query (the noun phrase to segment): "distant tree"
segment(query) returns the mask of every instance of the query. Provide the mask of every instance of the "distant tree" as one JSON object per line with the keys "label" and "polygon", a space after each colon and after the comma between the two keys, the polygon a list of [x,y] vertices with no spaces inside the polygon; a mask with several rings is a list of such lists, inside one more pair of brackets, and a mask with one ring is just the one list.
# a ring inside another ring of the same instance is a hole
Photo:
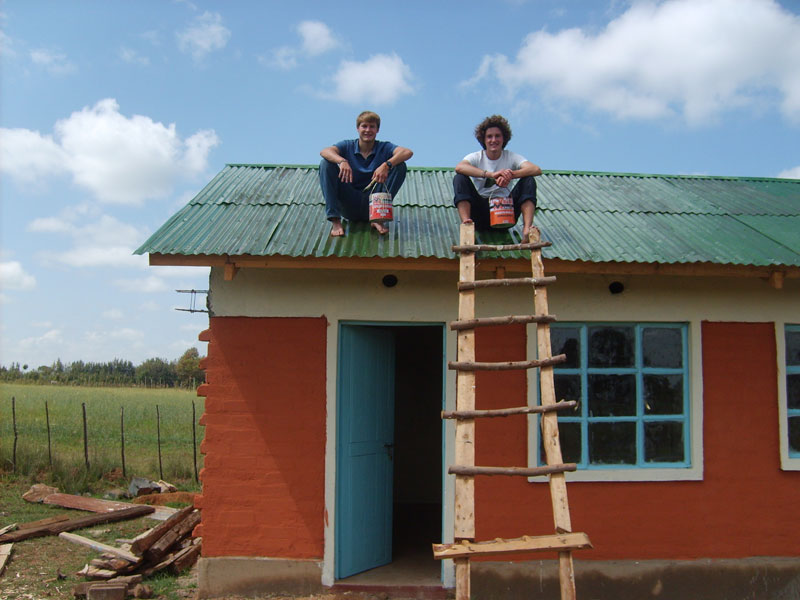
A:
{"label": "distant tree", "polygon": [[136,369],[136,378],[137,382],[145,384],[152,382],[167,386],[174,386],[177,379],[175,367],[175,363],[159,358],[153,358],[143,361]]}
{"label": "distant tree", "polygon": [[197,349],[193,347],[185,351],[178,361],[176,367],[176,372],[179,383],[183,386],[197,385],[204,380],[204,371],[198,366],[201,358]]}

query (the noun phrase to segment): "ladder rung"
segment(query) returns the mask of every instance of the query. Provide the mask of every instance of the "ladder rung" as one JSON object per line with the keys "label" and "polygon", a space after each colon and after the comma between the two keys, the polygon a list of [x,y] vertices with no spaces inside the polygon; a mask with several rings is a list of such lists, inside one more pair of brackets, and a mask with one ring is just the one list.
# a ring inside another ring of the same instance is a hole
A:
{"label": "ladder rung", "polygon": [[566,463],[562,464],[556,464],[539,467],[501,467],[479,466],[471,466],[451,465],[448,470],[448,474],[469,476],[480,475],[492,476],[496,475],[532,477],[551,474],[576,471],[578,466],[574,463]]}
{"label": "ladder rung", "polygon": [[554,315],[511,315],[507,316],[480,318],[466,320],[452,321],[449,329],[458,331],[477,327],[529,323],[550,323],[557,320]]}
{"label": "ladder rung", "polygon": [[492,371],[524,369],[545,367],[566,362],[566,354],[561,354],[555,356],[539,360],[498,362],[448,361],[448,368],[451,370],[464,371],[477,371],[479,370]]}
{"label": "ladder rung", "polygon": [[451,247],[452,251],[457,253],[460,252],[497,251],[529,250],[533,250],[551,246],[552,242],[546,241],[541,242],[513,244],[509,245],[489,245],[485,244],[455,245]]}
{"label": "ladder rung", "polygon": [[434,559],[461,558],[475,556],[519,552],[544,551],[555,551],[559,552],[592,548],[592,545],[586,533],[567,533],[562,534],[539,536],[524,536],[520,538],[508,539],[499,538],[491,541],[475,542],[465,541],[449,544],[433,544]]}
{"label": "ladder rung", "polygon": [[530,407],[519,407],[502,409],[484,410],[450,411],[441,411],[441,418],[446,419],[465,419],[487,417],[505,417],[513,415],[526,414],[536,414],[573,408],[578,405],[578,401],[561,401],[554,404]]}
{"label": "ladder rung", "polygon": [[458,287],[459,291],[464,291],[489,287],[503,287],[525,285],[532,285],[536,287],[545,286],[556,281],[556,276],[547,276],[538,278],[531,277],[519,278],[487,279],[472,281],[458,282]]}

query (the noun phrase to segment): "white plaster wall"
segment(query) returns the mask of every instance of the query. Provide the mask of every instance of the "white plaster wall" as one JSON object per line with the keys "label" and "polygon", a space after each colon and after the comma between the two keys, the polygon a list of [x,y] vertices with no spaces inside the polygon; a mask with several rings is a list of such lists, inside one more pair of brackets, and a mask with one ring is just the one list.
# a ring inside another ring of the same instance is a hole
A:
{"label": "white plaster wall", "polygon": [[[326,524],[323,585],[333,584],[333,524],[335,520],[335,475],[337,336],[339,321],[447,323],[458,317],[457,273],[436,271],[300,270],[241,269],[232,281],[224,281],[222,268],[212,268],[210,278],[210,307],[214,316],[287,317],[326,317],[330,326],[327,339],[327,429],[325,501],[329,517]],[[781,349],[784,323],[800,323],[800,280],[786,280],[783,290],[776,290],[760,279],[710,277],[563,275],[548,290],[550,312],[563,321],[689,322],[694,469],[647,473],[646,479],[702,479],[702,383],[700,326],[702,321],[774,322]],[[476,297],[476,316],[493,316],[533,313],[533,292],[529,287],[480,290]],[[445,530],[452,537],[453,478],[444,476]],[[636,479],[640,476],[619,470],[609,474],[595,472],[568,474],[573,479]],[[448,410],[455,408],[455,373],[446,372],[445,403]],[[445,465],[453,462],[453,424],[448,422],[445,434]],[[456,359],[456,336],[447,329],[446,360]],[[607,286],[617,280],[625,285],[625,292],[612,296]],[[381,279],[391,272],[399,278],[396,287],[386,288]],[[536,355],[535,331],[529,330],[529,358]],[[452,585],[452,565],[444,564],[445,585]],[[536,390],[535,369],[529,373],[530,390]],[[536,448],[536,427],[531,427],[530,448]]]}

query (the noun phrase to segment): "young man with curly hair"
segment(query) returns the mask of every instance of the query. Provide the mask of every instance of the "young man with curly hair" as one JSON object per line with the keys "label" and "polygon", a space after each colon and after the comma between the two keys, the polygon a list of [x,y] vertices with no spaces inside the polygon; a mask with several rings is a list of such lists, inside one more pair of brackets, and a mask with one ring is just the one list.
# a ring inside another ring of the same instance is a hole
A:
{"label": "young man with curly hair", "polygon": [[[462,223],[475,223],[478,230],[487,230],[491,228],[490,222],[489,199],[493,197],[511,197],[514,205],[515,222],[522,214],[523,220],[522,240],[527,243],[536,205],[536,183],[534,178],[542,173],[541,168],[520,155],[505,149],[511,137],[511,129],[506,119],[499,115],[493,115],[484,119],[475,129],[475,136],[484,150],[467,154],[455,168],[454,185],[454,202]],[[515,179],[519,179],[513,188],[509,190],[509,184]]]}
{"label": "young man with curly hair", "polygon": [[[319,152],[322,157],[319,172],[321,189],[326,203],[326,217],[331,223],[331,237],[340,237],[346,233],[341,221],[342,216],[352,221],[369,221],[369,192],[365,190],[372,181],[385,185],[394,198],[405,180],[407,168],[405,163],[414,153],[410,150],[387,141],[378,141],[376,137],[380,127],[380,118],[375,112],[365,111],[358,115],[356,122],[358,139],[344,140]],[[382,223],[371,223],[372,227],[382,236],[389,231]]]}

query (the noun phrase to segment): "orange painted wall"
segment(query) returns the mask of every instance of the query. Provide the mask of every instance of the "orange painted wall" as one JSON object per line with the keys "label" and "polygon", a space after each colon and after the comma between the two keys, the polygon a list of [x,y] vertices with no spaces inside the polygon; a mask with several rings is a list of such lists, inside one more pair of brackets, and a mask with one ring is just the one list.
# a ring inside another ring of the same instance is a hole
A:
{"label": "orange painted wall", "polygon": [[[734,558],[750,556],[797,556],[800,536],[800,472],[781,472],[778,445],[777,375],[774,325],[770,323],[702,323],[704,410],[704,481],[666,482],[569,483],[568,492],[574,530],[587,532],[596,548],[576,553],[578,559],[657,559]],[[478,539],[553,533],[553,524],[548,485],[528,483],[524,478],[476,478],[476,518]],[[523,417],[479,421],[476,430],[476,464],[494,466],[521,466],[526,464],[526,425]],[[526,376],[512,372],[479,373],[477,402],[479,408],[514,406],[525,401]],[[525,358],[525,331],[522,326],[477,331],[478,361],[520,360]]]}
{"label": "orange painted wall", "polygon": [[202,521],[194,533],[203,537],[203,556],[251,556],[305,558],[322,558],[323,551],[326,349],[326,318],[247,318],[213,317],[201,338],[209,342],[207,358],[203,361],[207,380],[198,393],[207,397],[201,422],[206,428],[201,450],[206,455],[201,476],[203,491],[195,504],[201,509]]}

